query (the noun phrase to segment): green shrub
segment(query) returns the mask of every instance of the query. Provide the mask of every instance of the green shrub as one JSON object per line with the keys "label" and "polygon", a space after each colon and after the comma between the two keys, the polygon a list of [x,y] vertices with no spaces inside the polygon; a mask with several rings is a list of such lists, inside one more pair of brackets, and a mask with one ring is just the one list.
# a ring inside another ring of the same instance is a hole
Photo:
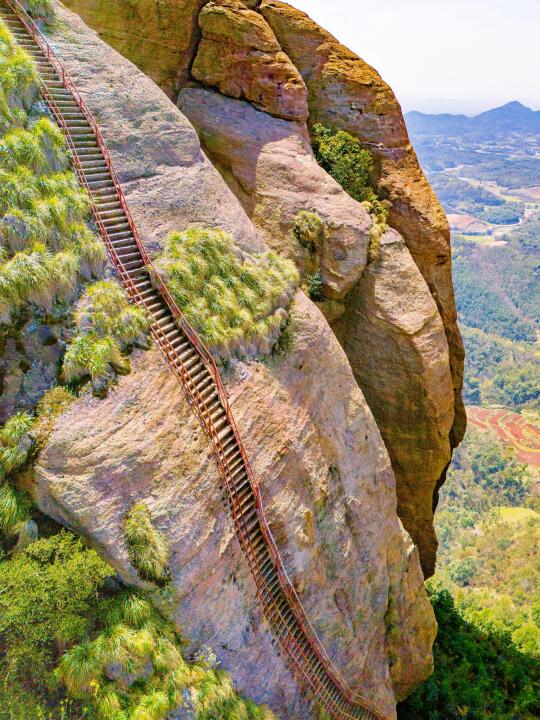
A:
{"label": "green shrub", "polygon": [[306,287],[307,289],[307,293],[311,300],[316,301],[320,301],[324,300],[323,290],[323,285],[320,272],[317,272],[308,278]]}
{"label": "green shrub", "polygon": [[128,360],[122,353],[132,344],[145,344],[145,333],[149,326],[149,320],[142,310],[130,304],[124,292],[116,281],[107,280],[96,282],[88,287],[78,304],[75,314],[76,333],[66,352],[63,362],[63,377],[68,383],[90,376],[96,392],[104,392],[116,372],[124,373],[129,370]]}
{"label": "green shrub", "polygon": [[372,154],[367,150],[363,149],[359,140],[345,131],[332,129],[317,123],[312,129],[312,144],[317,161],[342,187],[351,197],[362,203],[373,219],[370,231],[370,240],[368,252],[368,262],[377,262],[380,251],[380,241],[382,236],[386,231],[390,202],[378,199],[375,178],[375,168]]}
{"label": "green shrub", "polygon": [[374,163],[372,154],[363,148],[357,139],[345,131],[332,129],[317,123],[312,129],[312,143],[314,152],[318,162],[343,188],[352,197],[358,201],[371,201],[376,198],[374,191]]}
{"label": "green shrub", "polygon": [[540,662],[524,654],[517,649],[508,633],[480,627],[467,621],[447,590],[440,585],[430,584],[429,591],[439,627],[434,649],[435,671],[431,678],[398,707],[398,720],[444,720],[451,718],[505,720],[532,720],[540,716]]}
{"label": "green shrub", "polygon": [[310,254],[321,253],[326,234],[325,222],[317,214],[307,211],[300,211],[294,218],[292,231],[293,235],[302,248],[306,248]]}
{"label": "green shrub", "polygon": [[272,252],[251,257],[243,255],[234,245],[231,237],[221,230],[193,227],[181,232],[171,234],[166,241],[165,250],[156,260],[156,266],[180,308],[207,344],[218,353],[220,349],[239,352],[243,343],[277,335],[286,315],[278,310],[289,303],[298,283],[298,273],[292,263]]}
{"label": "green shrub", "polygon": [[165,584],[170,578],[168,567],[169,551],[163,535],[154,527],[149,509],[144,503],[137,503],[127,513],[124,522],[124,536],[126,540],[130,562],[137,570],[142,579],[161,585]]}

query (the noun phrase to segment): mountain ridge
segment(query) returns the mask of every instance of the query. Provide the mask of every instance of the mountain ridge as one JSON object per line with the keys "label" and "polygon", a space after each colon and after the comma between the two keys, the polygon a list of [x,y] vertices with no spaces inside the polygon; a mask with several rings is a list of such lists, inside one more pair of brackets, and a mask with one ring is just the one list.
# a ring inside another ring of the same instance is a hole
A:
{"label": "mountain ridge", "polygon": [[483,134],[488,128],[491,133],[496,133],[512,131],[540,133],[540,110],[535,111],[518,101],[511,101],[504,105],[493,108],[471,117],[461,114],[453,114],[449,113],[433,114],[411,111],[405,114],[406,124],[413,133],[432,133],[437,130],[442,133],[451,132],[458,134],[470,135]]}

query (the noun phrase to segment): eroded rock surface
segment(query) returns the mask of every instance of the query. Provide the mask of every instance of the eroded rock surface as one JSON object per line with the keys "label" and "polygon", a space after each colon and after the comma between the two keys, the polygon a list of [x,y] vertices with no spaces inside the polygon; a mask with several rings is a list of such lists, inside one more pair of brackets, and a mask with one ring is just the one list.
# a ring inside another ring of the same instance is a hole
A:
{"label": "eroded rock surface", "polygon": [[307,103],[307,90],[298,71],[280,47],[272,31],[262,16],[238,0],[213,0],[205,5],[198,18],[203,37],[198,47],[192,68],[193,77],[207,85],[215,86],[224,94],[237,98],[245,98],[258,107],[278,117],[294,120],[305,120],[308,114]]}
{"label": "eroded rock surface", "polygon": [[273,0],[263,0],[259,10],[272,28],[282,47],[300,71],[308,89],[311,124],[318,122],[350,132],[372,151],[379,164],[379,186],[392,202],[389,222],[404,238],[433,295],[444,323],[448,341],[455,394],[455,416],[451,438],[453,446],[458,444],[463,436],[466,421],[461,395],[463,376],[463,347],[457,324],[451,274],[450,233],[444,212],[423,173],[410,143],[400,107],[392,91],[375,70],[315,23],[307,15],[284,3]]}
{"label": "eroded rock surface", "polygon": [[[293,315],[294,345],[288,357],[273,365],[235,362],[225,379],[233,410],[262,491],[269,522],[293,583],[330,656],[354,688],[378,704],[388,718],[394,717],[395,685],[401,695],[429,673],[435,627],[431,608],[422,586],[418,558],[395,515],[395,486],[390,464],[374,420],[354,380],[344,354],[318,310],[299,293]],[[295,684],[274,649],[266,625],[255,605],[255,589],[220,496],[220,484],[210,447],[177,382],[154,350],[133,360],[133,370],[104,401],[83,397],[60,419],[37,468],[34,493],[43,511],[88,537],[129,583],[140,582],[129,563],[121,526],[125,514],[133,503],[144,500],[169,544],[174,588],[170,611],[193,644],[209,644],[232,675],[239,690],[272,707],[278,715],[289,720],[311,717],[311,711],[302,703]],[[392,629],[388,622],[389,597],[394,608]]]}
{"label": "eroded rock surface", "polygon": [[436,555],[437,541],[432,522],[433,480],[442,474],[450,459],[449,435],[454,416],[453,391],[449,367],[448,348],[443,325],[435,303],[424,280],[401,237],[392,229],[382,237],[378,261],[368,266],[356,288],[352,291],[345,313],[334,328],[347,354],[356,377],[374,414],[389,451],[397,481],[398,513],[405,527],[419,546],[425,568]]}
{"label": "eroded rock surface", "polygon": [[93,28],[98,31],[103,40],[128,58],[159,85],[171,98],[175,98],[178,90],[187,80],[196,45],[201,36],[198,27],[198,15],[206,0],[124,0],[65,0],[64,5],[75,11]]}
{"label": "eroded rock surface", "polygon": [[[291,328],[293,343],[287,355],[267,363],[234,362],[225,379],[234,412],[266,504],[270,525],[299,595],[326,648],[351,685],[381,708],[388,717],[395,717],[394,701],[429,675],[435,621],[422,585],[418,557],[397,517],[394,475],[381,436],[339,343],[316,307],[299,291],[293,309]],[[33,492],[42,510],[86,536],[129,582],[140,582],[129,563],[122,531],[123,516],[135,501],[144,500],[170,545],[173,586],[169,599],[157,596],[194,644],[211,645],[241,691],[270,706],[285,719],[304,720],[312,716],[273,645],[255,603],[255,590],[221,498],[219,480],[210,447],[177,382],[155,350],[134,355],[133,369],[103,401],[85,394],[60,418],[35,469]],[[144,241],[155,251],[168,231],[192,224],[211,224],[231,232],[239,245],[254,253],[266,248],[243,209],[201,150],[197,134],[182,114],[154,84],[102,42],[78,18],[58,6],[59,20],[51,40],[101,126]],[[387,615],[391,606],[394,625],[390,634]]]}
{"label": "eroded rock surface", "polygon": [[[369,266],[368,277],[377,274],[377,293],[365,282],[370,218],[362,206],[354,200],[316,163],[304,124],[282,121],[259,112],[245,102],[232,100],[206,90],[185,88],[180,95],[179,104],[196,128],[214,164],[218,167],[269,245],[294,261],[304,271],[306,252],[293,233],[294,220],[302,210],[315,213],[324,223],[322,247],[317,248],[326,300],[320,306],[342,342],[358,381],[375,416],[389,452],[397,479],[399,516],[417,544],[426,573],[433,571],[437,543],[433,525],[433,496],[435,485],[450,460],[449,435],[453,419],[454,403],[447,342],[442,321],[425,282],[400,236],[394,230],[386,235],[380,260]],[[374,331],[367,319],[380,314],[385,318]]]}
{"label": "eroded rock surface", "polygon": [[306,271],[306,251],[293,236],[294,220],[301,211],[313,212],[323,220],[325,227],[324,238],[319,254],[324,292],[331,299],[342,299],[358,281],[366,265],[371,219],[366,210],[355,201],[319,166],[314,157],[305,124],[288,122],[258,111],[245,101],[234,100],[204,89],[189,88],[180,92],[180,107],[196,128],[214,164],[222,173],[269,246],[296,262],[301,270]]}

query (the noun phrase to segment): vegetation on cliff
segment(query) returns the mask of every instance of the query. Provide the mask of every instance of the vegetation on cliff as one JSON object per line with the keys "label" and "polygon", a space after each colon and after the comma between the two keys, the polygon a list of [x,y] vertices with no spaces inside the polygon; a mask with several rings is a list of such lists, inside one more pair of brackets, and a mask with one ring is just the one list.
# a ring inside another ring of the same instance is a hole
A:
{"label": "vegetation on cliff", "polygon": [[145,594],[122,586],[111,567],[80,539],[64,530],[38,540],[21,552],[2,557],[0,561],[0,636],[3,650],[0,660],[3,681],[0,687],[0,718],[7,720],[64,720],[69,717],[91,720],[162,720],[181,705],[198,720],[221,718],[253,720],[270,720],[274,717],[268,710],[240,697],[235,691],[227,674],[217,667],[211,652],[207,651],[188,661],[182,654],[183,643],[175,628],[156,611]]}
{"label": "vegetation on cliff", "polygon": [[156,267],[182,311],[201,337],[218,356],[249,354],[248,346],[261,347],[275,343],[286,320],[288,307],[298,284],[298,274],[292,263],[273,252],[251,257],[243,254],[235,246],[231,237],[219,229],[191,227],[182,232],[172,233],[167,239],[164,251],[156,259]]}
{"label": "vegetation on cliff", "polygon": [[110,280],[102,280],[89,285],[78,303],[75,313],[75,334],[63,359],[63,377],[68,382],[77,381],[86,376],[90,376],[96,392],[104,392],[116,373],[124,373],[129,371],[129,362],[124,352],[131,346],[136,345],[144,347],[147,343],[145,334],[148,329],[149,321],[143,310],[130,304],[124,292],[117,282]]}
{"label": "vegetation on cliff", "polygon": [[336,130],[317,123],[311,130],[312,144],[317,161],[343,188],[354,199],[364,204],[373,219],[370,234],[369,260],[373,262],[378,258],[380,238],[387,229],[388,207],[387,203],[378,198],[376,185],[374,160],[371,152],[363,148],[359,140],[344,130]]}
{"label": "vegetation on cliff", "polygon": [[168,567],[169,553],[167,545],[163,536],[154,526],[149,509],[144,503],[137,503],[128,512],[124,521],[124,535],[128,549],[128,555],[131,562],[138,571],[141,578],[160,585],[165,584],[170,578]]}

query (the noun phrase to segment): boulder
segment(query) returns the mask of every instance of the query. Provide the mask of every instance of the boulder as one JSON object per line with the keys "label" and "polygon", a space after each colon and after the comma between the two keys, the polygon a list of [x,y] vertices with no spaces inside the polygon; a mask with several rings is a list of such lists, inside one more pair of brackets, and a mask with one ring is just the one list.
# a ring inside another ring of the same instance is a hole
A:
{"label": "boulder", "polygon": [[258,107],[275,116],[293,120],[305,120],[308,114],[307,103],[307,91],[300,74],[280,47],[272,31],[262,16],[238,0],[213,0],[205,5],[198,18],[203,38],[198,47],[192,68],[193,77],[204,84],[216,87],[224,94],[236,98],[245,98]]}

